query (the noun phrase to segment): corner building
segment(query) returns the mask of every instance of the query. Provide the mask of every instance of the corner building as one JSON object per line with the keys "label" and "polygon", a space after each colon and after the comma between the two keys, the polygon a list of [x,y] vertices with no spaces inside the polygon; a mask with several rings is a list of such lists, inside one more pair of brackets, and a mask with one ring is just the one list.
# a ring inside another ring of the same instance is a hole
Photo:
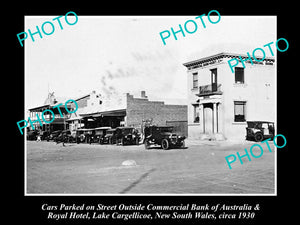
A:
{"label": "corner building", "polygon": [[247,121],[259,120],[276,122],[276,84],[275,61],[274,57],[266,57],[263,61],[258,62],[253,59],[253,66],[250,60],[244,61],[245,69],[241,62],[235,67],[233,74],[229,66],[228,60],[235,58],[239,60],[239,55],[245,60],[249,57],[241,54],[227,53],[221,53],[202,58],[184,63],[183,65],[187,68],[188,82],[188,133],[190,138],[195,139],[222,140],[226,139],[235,140],[245,140]]}

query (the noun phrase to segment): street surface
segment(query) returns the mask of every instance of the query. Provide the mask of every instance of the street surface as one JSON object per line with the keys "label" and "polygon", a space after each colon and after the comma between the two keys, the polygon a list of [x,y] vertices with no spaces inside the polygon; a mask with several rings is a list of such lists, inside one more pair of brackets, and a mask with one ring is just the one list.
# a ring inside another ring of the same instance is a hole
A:
{"label": "street surface", "polygon": [[[273,142],[269,142],[272,152],[268,151],[266,144],[262,144],[265,153],[259,158],[254,158],[249,162],[247,157],[243,157],[243,166],[238,160],[231,164],[232,168],[230,171],[224,157],[239,152],[242,156],[246,147],[248,151],[255,142],[245,141],[240,142],[218,141],[192,141],[186,140],[186,148],[165,150],[155,147],[146,151],[143,145],[118,146],[114,145],[85,144],[67,143],[65,147],[54,142],[45,142],[27,141],[27,194],[213,194],[275,194],[275,155]],[[121,165],[125,160],[131,160],[128,165]],[[129,164],[134,161],[133,165]]]}

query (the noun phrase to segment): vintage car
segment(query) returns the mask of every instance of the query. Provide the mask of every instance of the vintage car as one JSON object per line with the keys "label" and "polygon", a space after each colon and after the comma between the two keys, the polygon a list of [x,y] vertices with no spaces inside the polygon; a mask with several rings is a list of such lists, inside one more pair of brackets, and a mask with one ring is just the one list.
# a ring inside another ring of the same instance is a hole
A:
{"label": "vintage car", "polygon": [[133,127],[119,127],[117,128],[116,129],[116,136],[117,144],[125,145],[128,144],[134,144],[138,145],[140,141],[141,138],[139,133],[138,130]]}
{"label": "vintage car", "polygon": [[71,131],[69,130],[63,130],[58,136],[53,138],[54,141],[58,143],[61,142],[68,143],[73,142],[73,138],[74,139],[71,134]]}
{"label": "vintage car", "polygon": [[92,129],[92,133],[90,137],[90,143],[97,143],[102,144],[107,130],[111,129],[111,127],[99,127]]}
{"label": "vintage car", "polygon": [[102,144],[115,144],[116,142],[116,129],[108,129],[106,132],[106,134],[103,139]]}
{"label": "vintage car", "polygon": [[144,140],[145,148],[148,149],[154,144],[159,145],[165,150],[166,150],[173,147],[185,147],[185,136],[180,136],[174,133],[173,132],[173,127],[171,126],[147,126],[149,127],[145,127],[144,132],[145,138]]}
{"label": "vintage car", "polygon": [[247,121],[246,134],[246,140],[255,140],[256,142],[260,142],[268,138],[274,138],[275,131],[274,122],[262,121]]}
{"label": "vintage car", "polygon": [[49,141],[50,137],[50,132],[48,131],[42,131],[40,132],[41,140],[45,140]]}
{"label": "vintage car", "polygon": [[49,136],[49,140],[53,140],[61,134],[62,130],[57,130],[52,132],[51,132]]}
{"label": "vintage car", "polygon": [[37,139],[38,131],[34,130],[29,130],[31,131],[27,131],[27,140],[36,140]]}
{"label": "vintage car", "polygon": [[81,128],[76,130],[75,139],[77,144],[82,143],[90,143],[91,137],[93,133],[93,129],[92,129]]}

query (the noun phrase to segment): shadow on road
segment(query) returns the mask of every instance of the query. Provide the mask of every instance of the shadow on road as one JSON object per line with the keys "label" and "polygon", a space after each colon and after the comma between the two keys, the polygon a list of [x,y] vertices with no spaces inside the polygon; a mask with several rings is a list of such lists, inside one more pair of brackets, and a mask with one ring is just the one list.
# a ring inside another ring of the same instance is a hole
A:
{"label": "shadow on road", "polygon": [[152,168],[152,169],[145,173],[138,179],[135,181],[130,185],[126,188],[121,191],[120,194],[123,194],[128,192],[129,191],[137,185],[145,178],[151,173],[155,171],[157,169]]}

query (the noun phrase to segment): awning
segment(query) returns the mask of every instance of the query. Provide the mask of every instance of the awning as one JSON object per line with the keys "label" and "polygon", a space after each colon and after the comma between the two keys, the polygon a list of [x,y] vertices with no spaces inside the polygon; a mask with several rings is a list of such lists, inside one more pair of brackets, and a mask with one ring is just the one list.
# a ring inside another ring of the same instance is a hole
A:
{"label": "awning", "polygon": [[81,120],[83,117],[79,116],[75,116],[77,117],[72,117],[66,120],[67,121]]}
{"label": "awning", "polygon": [[117,110],[105,111],[93,113],[81,114],[80,115],[80,116],[85,117],[101,117],[99,116],[104,117],[117,117],[126,116],[126,109],[120,109],[122,110]]}

